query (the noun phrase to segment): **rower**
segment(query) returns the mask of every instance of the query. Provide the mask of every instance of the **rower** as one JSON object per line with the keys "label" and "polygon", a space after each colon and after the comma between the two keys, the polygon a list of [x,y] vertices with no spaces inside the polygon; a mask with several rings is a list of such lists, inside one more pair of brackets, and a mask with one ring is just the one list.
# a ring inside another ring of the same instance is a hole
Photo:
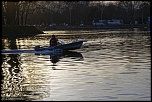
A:
{"label": "rower", "polygon": [[52,38],[50,40],[50,46],[56,46],[57,44],[58,39],[54,36],[56,35],[52,35]]}

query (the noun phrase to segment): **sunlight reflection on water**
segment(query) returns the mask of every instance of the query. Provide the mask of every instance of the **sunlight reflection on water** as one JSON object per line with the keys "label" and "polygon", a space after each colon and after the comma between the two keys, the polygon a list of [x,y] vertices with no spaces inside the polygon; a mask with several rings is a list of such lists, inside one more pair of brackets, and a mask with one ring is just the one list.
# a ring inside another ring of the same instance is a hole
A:
{"label": "sunlight reflection on water", "polygon": [[[88,100],[99,100],[103,101],[110,100],[151,100],[151,85],[151,76],[150,78],[151,73],[150,68],[151,68],[150,39],[150,35],[138,34],[129,34],[122,36],[114,33],[111,37],[107,35],[103,37],[100,31],[82,31],[85,33],[96,34],[98,35],[89,35],[83,36],[79,39],[85,39],[89,41],[84,44],[81,49],[75,50],[73,54],[64,56],[56,57],[52,61],[52,56],[48,55],[36,55],[32,53],[8,54],[2,54],[2,75],[1,94],[2,100],[51,100],[49,101],[68,100]],[[22,49],[33,49],[35,45],[40,45],[44,46],[48,45],[49,36],[54,33],[63,34],[63,38],[61,35],[58,38],[67,42],[74,38],[73,37],[69,39],[66,33],[70,34],[72,31],[68,32],[62,31],[49,31],[48,34],[37,36],[34,38],[24,38],[13,40],[3,39],[3,49],[11,49],[15,48]],[[83,32],[73,31],[73,34],[78,34]]]}

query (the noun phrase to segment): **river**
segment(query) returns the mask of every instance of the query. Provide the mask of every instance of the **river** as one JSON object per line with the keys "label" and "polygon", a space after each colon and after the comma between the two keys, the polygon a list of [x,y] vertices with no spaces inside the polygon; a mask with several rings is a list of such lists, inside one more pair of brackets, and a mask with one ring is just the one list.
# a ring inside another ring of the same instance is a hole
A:
{"label": "river", "polygon": [[1,66],[2,70],[1,89],[1,100],[23,100],[30,101],[28,100],[37,101],[150,101],[151,99],[151,40],[150,33],[146,31],[134,30],[136,31],[124,30],[126,31],[120,30],[117,31],[113,30],[78,30],[74,31],[43,31],[47,34],[40,34],[36,36],[32,37],[17,38],[13,39],[2,39],[2,49],[12,50],[13,49],[28,50],[32,50],[36,45],[47,46],[49,45],[49,40],[52,34],[56,35],[57,38],[67,43],[73,40],[87,40],[80,49],[74,50],[72,54],[67,56],[57,56],[54,62],[51,55],[38,55],[31,53],[2,54],[2,62]]}

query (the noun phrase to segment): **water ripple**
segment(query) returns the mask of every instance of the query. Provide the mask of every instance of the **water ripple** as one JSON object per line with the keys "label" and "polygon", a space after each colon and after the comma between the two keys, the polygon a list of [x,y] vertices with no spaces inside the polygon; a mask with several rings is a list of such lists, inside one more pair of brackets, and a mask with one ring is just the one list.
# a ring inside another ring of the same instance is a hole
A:
{"label": "water ripple", "polygon": [[[105,32],[95,31],[74,31],[76,32],[61,31],[59,32],[53,31],[47,35],[39,35],[34,38],[24,39],[16,39],[16,48],[23,49],[32,49],[38,44],[44,46],[48,45],[49,36],[56,33],[60,39],[68,42],[74,35],[70,35],[70,33],[75,34],[82,39],[88,40],[88,42],[83,45],[81,49],[76,50],[80,56],[61,56],[53,58],[52,56],[48,55],[39,55],[23,53],[17,54],[3,54],[1,68],[2,66],[2,75],[1,94],[2,100],[30,100],[47,101],[45,100],[54,101],[58,101],[65,100],[72,101],[76,100],[85,101],[107,101],[112,100],[116,101],[123,100],[127,101],[134,100],[151,100],[150,94],[151,84],[151,56],[150,39],[149,35],[141,34],[133,34],[128,32],[127,34],[119,34],[114,32],[111,34]],[[14,42],[6,39],[3,43],[4,49],[10,49],[8,45],[12,46],[10,42]],[[79,33],[86,33],[82,37]],[[93,37],[92,34],[96,34]]]}

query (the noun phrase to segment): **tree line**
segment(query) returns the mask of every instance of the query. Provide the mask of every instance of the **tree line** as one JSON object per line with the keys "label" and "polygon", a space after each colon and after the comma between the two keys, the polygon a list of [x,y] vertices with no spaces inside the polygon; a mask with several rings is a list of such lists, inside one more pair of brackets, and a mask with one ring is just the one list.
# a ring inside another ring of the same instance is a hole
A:
{"label": "tree line", "polygon": [[40,24],[47,25],[53,24],[62,25],[66,24],[71,25],[80,25],[78,24],[83,23],[86,25],[90,25],[92,24],[92,20],[99,19],[105,20],[116,19],[122,20],[126,24],[132,24],[135,22],[133,21],[138,21],[139,24],[146,24],[147,22],[147,18],[150,17],[150,1],[116,1],[112,2],[100,1],[17,1],[13,2],[7,1],[2,1],[2,24],[5,25],[42,25]]}

